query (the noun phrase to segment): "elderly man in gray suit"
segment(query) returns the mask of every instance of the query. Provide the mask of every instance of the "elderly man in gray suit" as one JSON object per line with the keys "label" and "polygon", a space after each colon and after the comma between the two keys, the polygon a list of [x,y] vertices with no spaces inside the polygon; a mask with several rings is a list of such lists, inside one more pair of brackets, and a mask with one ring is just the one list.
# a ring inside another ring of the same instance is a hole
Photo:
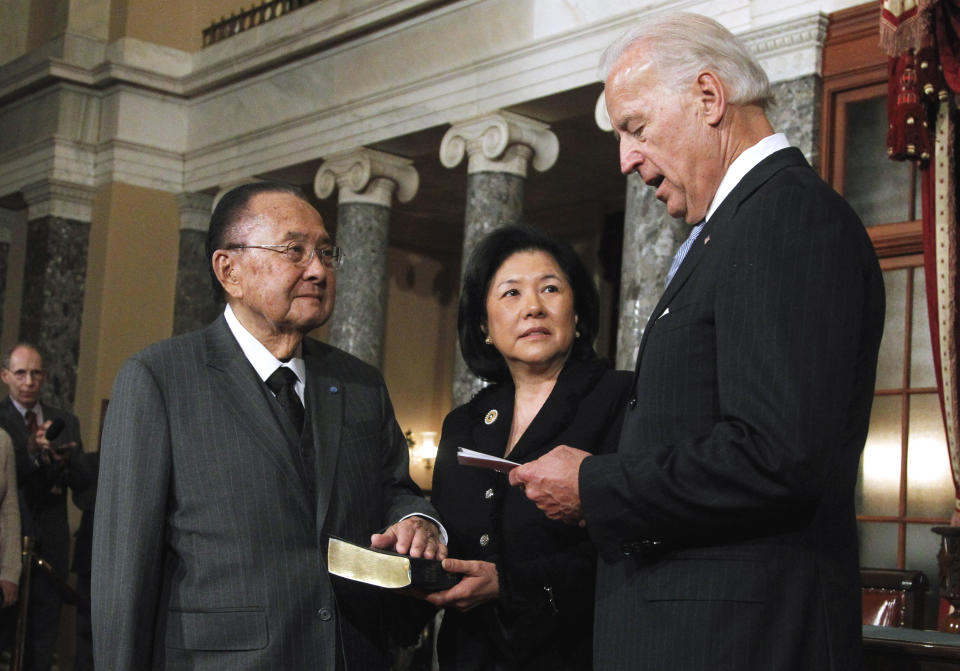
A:
{"label": "elderly man in gray suit", "polygon": [[276,182],[240,186],[224,196],[212,215],[207,248],[217,286],[228,302],[223,315],[203,330],[158,343],[130,358],[117,377],[104,429],[94,542],[92,588],[96,667],[113,671],[157,669],[282,670],[386,669],[389,627],[402,619],[403,597],[330,576],[325,567],[326,540],[332,535],[409,555],[441,558],[447,553],[432,510],[408,475],[407,451],[381,376],[375,369],[342,351],[304,336],[327,320],[334,308],[336,272],[343,259],[318,214],[299,190]]}

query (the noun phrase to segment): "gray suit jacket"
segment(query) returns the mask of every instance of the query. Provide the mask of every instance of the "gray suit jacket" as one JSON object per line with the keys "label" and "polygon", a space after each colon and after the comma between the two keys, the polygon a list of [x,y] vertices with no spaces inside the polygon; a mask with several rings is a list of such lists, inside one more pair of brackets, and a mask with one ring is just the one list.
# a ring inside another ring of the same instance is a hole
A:
{"label": "gray suit jacket", "polygon": [[306,409],[313,428],[316,495],[311,497],[279,405],[255,373],[221,317],[206,329],[158,343],[131,358],[118,373],[105,423],[95,525],[92,580],[94,644],[97,667],[115,671],[155,669],[233,669],[332,670],[344,664],[349,669],[386,669],[385,639],[397,596],[329,576],[324,563],[327,536],[331,534],[366,543],[370,534],[412,512],[436,515],[408,476],[407,451],[380,374],[373,368],[340,350],[305,339]]}

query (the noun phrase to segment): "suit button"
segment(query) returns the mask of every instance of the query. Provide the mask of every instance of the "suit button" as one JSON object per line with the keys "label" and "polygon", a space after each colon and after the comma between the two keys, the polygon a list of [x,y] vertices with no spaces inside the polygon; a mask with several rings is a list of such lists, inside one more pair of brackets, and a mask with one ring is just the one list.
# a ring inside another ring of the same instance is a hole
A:
{"label": "suit button", "polygon": [[494,491],[492,488],[488,488],[484,494],[484,498],[486,499],[490,499],[494,497]]}
{"label": "suit button", "polygon": [[326,608],[321,608],[316,612],[322,621],[328,621],[332,618],[332,614],[330,610]]}
{"label": "suit button", "polygon": [[485,547],[489,544],[490,538],[488,534],[484,534],[479,538],[479,543],[481,547]]}

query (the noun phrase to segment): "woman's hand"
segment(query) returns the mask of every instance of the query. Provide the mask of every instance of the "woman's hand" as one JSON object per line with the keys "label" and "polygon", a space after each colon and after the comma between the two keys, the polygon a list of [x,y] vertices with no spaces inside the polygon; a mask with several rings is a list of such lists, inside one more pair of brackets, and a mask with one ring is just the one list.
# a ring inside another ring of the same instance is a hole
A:
{"label": "woman's hand", "polygon": [[443,567],[445,571],[462,574],[462,579],[457,585],[445,591],[432,593],[426,597],[427,601],[439,607],[453,607],[465,612],[479,605],[497,598],[499,594],[499,579],[495,565],[489,562],[476,560],[461,560],[448,558],[443,560]]}

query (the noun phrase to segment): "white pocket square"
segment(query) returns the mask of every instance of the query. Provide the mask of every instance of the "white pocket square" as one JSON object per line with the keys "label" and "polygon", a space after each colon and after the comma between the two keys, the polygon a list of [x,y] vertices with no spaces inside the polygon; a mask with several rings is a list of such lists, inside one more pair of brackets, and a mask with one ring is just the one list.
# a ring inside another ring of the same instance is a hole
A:
{"label": "white pocket square", "polygon": [[661,314],[657,319],[659,320],[670,313],[670,310],[669,305]]}

